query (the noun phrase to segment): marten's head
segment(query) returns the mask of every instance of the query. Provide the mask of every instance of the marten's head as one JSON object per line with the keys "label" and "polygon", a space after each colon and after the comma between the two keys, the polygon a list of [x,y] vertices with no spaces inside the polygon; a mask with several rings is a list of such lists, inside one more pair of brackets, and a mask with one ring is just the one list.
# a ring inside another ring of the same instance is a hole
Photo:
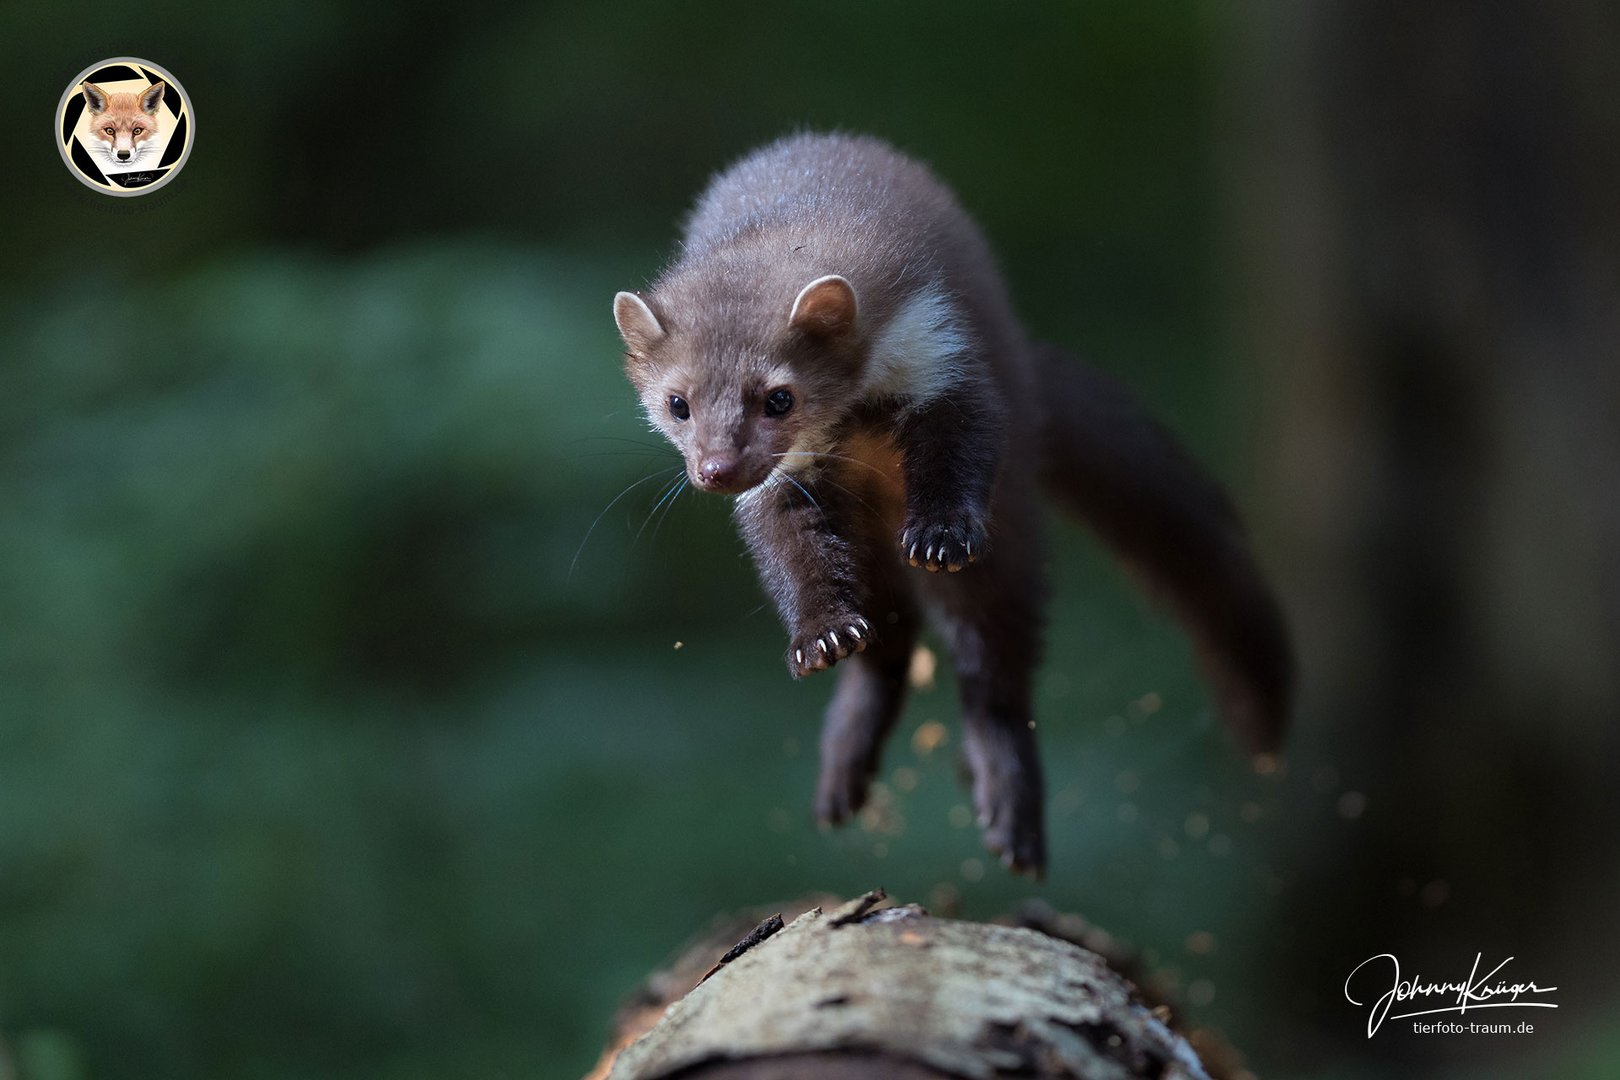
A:
{"label": "marten's head", "polygon": [[806,283],[790,301],[784,295],[779,304],[755,293],[719,297],[685,288],[678,281],[644,296],[622,291],[614,299],[614,317],[626,347],[626,368],[653,424],[682,452],[691,481],[703,490],[737,494],[763,483],[777,470],[791,472],[827,449],[831,433],[862,395],[863,346],[855,290],[843,276],[827,275]]}

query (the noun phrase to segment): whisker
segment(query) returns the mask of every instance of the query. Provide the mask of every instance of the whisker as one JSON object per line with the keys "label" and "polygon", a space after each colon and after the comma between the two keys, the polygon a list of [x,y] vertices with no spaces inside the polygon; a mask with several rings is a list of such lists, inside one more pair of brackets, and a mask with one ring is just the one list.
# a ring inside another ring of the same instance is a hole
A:
{"label": "whisker", "polygon": [[672,496],[666,503],[663,511],[654,527],[652,539],[655,543],[663,522],[679,496],[689,485],[689,476],[683,473],[680,484]]}
{"label": "whisker", "polygon": [[633,490],[648,482],[662,478],[682,467],[676,466],[653,473],[633,482],[612,499],[597,516],[587,530],[571,562],[565,581],[570,580],[585,546],[602,518],[621,500]]}
{"label": "whisker", "polygon": [[635,534],[632,543],[636,543],[651,522],[653,517],[666,502],[671,499],[681,486],[681,482],[685,479],[684,472],[680,477],[673,479],[665,488],[661,489],[659,497],[646,516],[642,524]]}
{"label": "whisker", "polygon": [[825,510],[806,487],[787,473],[777,473],[784,479],[795,486],[806,498],[822,515],[825,521],[827,517]]}
{"label": "whisker", "polygon": [[587,436],[568,441],[570,446],[580,446],[589,443],[607,443],[620,444],[620,448],[581,451],[571,455],[571,459],[580,459],[592,456],[603,456],[614,455],[658,457],[673,460],[683,460],[682,455],[665,441],[653,441],[611,436]]}
{"label": "whisker", "polygon": [[677,453],[673,447],[666,441],[659,441],[636,439],[618,436],[583,436],[569,441],[573,444],[589,442],[614,442],[653,449],[673,455]]}
{"label": "whisker", "polygon": [[869,462],[857,458],[830,452],[816,451],[790,451],[773,455],[776,459],[792,456],[824,457],[839,461],[860,465],[881,477],[888,476],[883,470]]}
{"label": "whisker", "polygon": [[641,450],[633,449],[607,450],[576,453],[568,456],[568,460],[584,460],[603,457],[638,457],[643,458],[652,457],[669,459],[674,458],[679,458],[679,454],[669,454],[661,453],[649,448]]}
{"label": "whisker", "polygon": [[[828,452],[798,451],[772,455],[778,458],[789,456],[803,456],[822,457],[862,465],[882,477],[887,475],[877,467],[860,459]],[[878,512],[871,503],[847,487],[824,475],[818,477],[818,482],[824,482],[847,495],[859,503],[875,516]],[[780,475],[787,476],[786,472]]]}
{"label": "whisker", "polygon": [[819,478],[819,482],[823,482],[828,484],[857,502],[875,516],[880,516],[878,511],[872,504],[852,490],[824,475]]}

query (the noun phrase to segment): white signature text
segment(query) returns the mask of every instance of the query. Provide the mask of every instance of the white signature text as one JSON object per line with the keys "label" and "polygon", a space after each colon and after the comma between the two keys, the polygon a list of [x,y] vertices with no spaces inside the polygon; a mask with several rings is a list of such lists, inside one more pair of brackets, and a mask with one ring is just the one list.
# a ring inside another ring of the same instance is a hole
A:
{"label": "white signature text", "polygon": [[[1477,954],[1469,976],[1463,981],[1428,981],[1417,975],[1403,978],[1398,958],[1386,952],[1372,957],[1358,965],[1345,980],[1345,997],[1352,1005],[1364,1005],[1352,992],[1352,984],[1361,973],[1360,982],[1372,985],[1374,989],[1387,988],[1371,1002],[1366,1034],[1370,1039],[1385,1020],[1452,1012],[1461,1013],[1480,1008],[1557,1008],[1550,1001],[1520,1000],[1524,996],[1550,993],[1558,987],[1541,987],[1533,981],[1521,982],[1498,977],[1498,973],[1514,958],[1508,957],[1484,975],[1480,975],[1482,954]],[[1426,1006],[1435,998],[1452,1002],[1444,1007],[1420,1007],[1391,1016],[1392,1009],[1396,1004]]]}

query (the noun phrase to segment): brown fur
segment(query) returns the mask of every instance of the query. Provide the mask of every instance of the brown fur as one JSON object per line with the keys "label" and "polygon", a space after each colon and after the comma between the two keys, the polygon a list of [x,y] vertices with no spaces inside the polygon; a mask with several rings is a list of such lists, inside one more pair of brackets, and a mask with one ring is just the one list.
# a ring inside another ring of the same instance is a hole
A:
{"label": "brown fur", "polygon": [[166,91],[166,83],[160,81],[139,92],[108,93],[94,83],[84,83],[81,90],[86,102],[85,119],[86,131],[105,146],[113,160],[128,160],[138,157],[140,145],[155,137],[160,129],[159,105]]}
{"label": "brown fur", "polygon": [[655,426],[681,450],[695,485],[736,494],[738,524],[789,630],[788,666],[797,677],[838,664],[843,671],[824,726],[817,815],[833,824],[858,811],[903,702],[907,665],[925,614],[950,646],[961,690],[967,759],[986,843],[1011,866],[1037,871],[1045,864],[1041,772],[1033,734],[1030,682],[1038,658],[1045,601],[1037,487],[1043,481],[1171,601],[1193,633],[1227,716],[1259,748],[1276,742],[1286,713],[1291,663],[1284,629],[1224,495],[1115,384],[1026,340],[982,234],[928,169],[874,139],[800,134],[765,147],[720,174],[697,202],[679,256],[646,293],[617,296],[614,313],[627,347],[627,370]]}

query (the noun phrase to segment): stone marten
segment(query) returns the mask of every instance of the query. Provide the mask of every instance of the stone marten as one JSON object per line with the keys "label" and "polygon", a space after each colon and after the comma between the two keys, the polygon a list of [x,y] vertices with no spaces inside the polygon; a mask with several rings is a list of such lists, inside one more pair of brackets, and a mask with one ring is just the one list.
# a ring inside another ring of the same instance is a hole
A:
{"label": "stone marten", "polygon": [[925,615],[947,642],[960,686],[964,752],[986,845],[1013,869],[1039,873],[1044,866],[1043,789],[1031,705],[1032,672],[1039,659],[1045,597],[1038,493],[1043,490],[1085,520],[1179,616],[1192,636],[1224,717],[1255,752],[1276,747],[1289,709],[1292,659],[1284,623],[1226,495],[1115,381],[1026,336],[982,232],[929,169],[876,139],[840,134],[795,134],[755,151],[716,176],[696,203],[676,259],[646,292],[618,292],[613,312],[626,348],[626,368],[653,425],[681,451],[693,486],[735,496],[735,519],[789,633],[786,664],[796,678],[837,665],[842,673],[826,716],[816,813],[825,824],[841,823],[861,807],[905,695],[909,662]]}

